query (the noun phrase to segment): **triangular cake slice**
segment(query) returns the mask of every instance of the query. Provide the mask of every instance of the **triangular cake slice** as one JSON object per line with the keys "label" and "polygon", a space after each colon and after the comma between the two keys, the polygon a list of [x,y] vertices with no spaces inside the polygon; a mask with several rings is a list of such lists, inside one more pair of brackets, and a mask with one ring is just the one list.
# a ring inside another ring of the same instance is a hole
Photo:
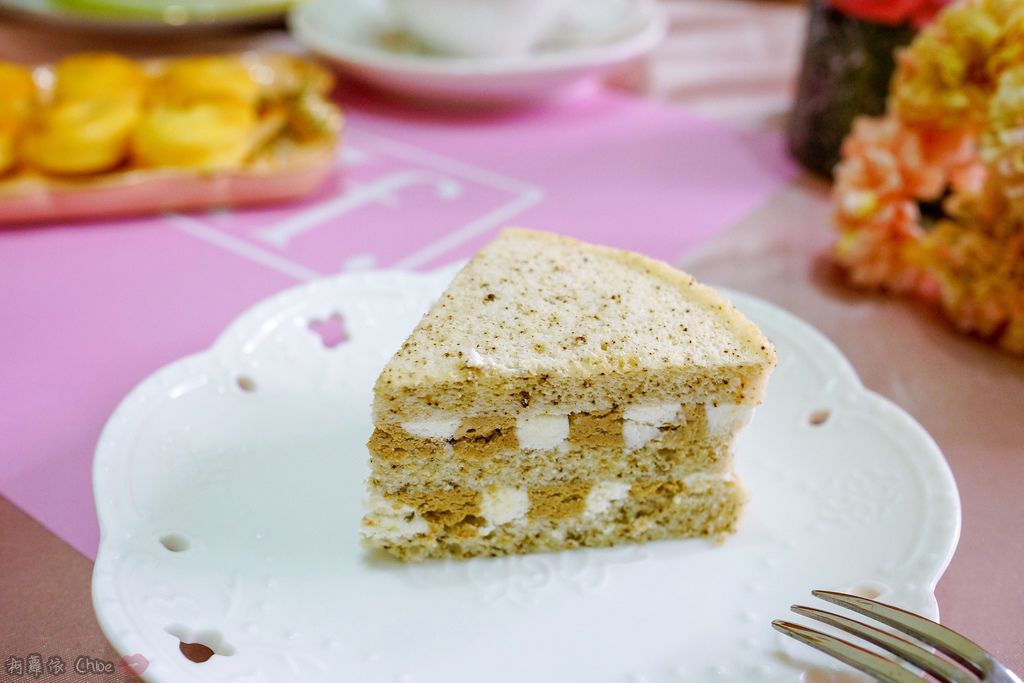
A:
{"label": "triangular cake slice", "polygon": [[776,354],[759,329],[712,289],[664,263],[643,256],[541,232],[508,229],[471,259],[385,367],[376,383],[373,411],[375,430],[369,442],[371,472],[363,531],[365,543],[405,559],[498,555],[688,536],[720,537],[735,530],[746,494],[732,472],[732,442],[762,397]]}

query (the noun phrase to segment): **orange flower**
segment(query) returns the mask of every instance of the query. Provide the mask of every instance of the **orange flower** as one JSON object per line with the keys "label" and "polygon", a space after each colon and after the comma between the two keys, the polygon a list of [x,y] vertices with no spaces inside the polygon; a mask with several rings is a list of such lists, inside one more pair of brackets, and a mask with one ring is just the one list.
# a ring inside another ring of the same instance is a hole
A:
{"label": "orange flower", "polygon": [[[892,82],[888,113],[882,118],[857,120],[843,146],[843,157],[835,172],[834,219],[840,235],[833,252],[854,285],[913,293],[938,303],[957,329],[996,340],[1005,349],[1024,355],[1024,46],[1024,6],[1016,0],[964,0],[944,11],[899,57],[898,71]],[[945,216],[933,225],[924,225],[918,203],[941,201]]]}
{"label": "orange flower", "polygon": [[920,290],[926,286],[927,276],[907,256],[907,249],[923,237],[917,200],[933,201],[942,196],[955,171],[966,178],[963,171],[973,160],[970,139],[960,133],[907,127],[893,117],[873,118],[861,117],[855,121],[851,135],[845,140],[842,152],[843,161],[836,167],[834,193],[837,224],[843,234],[834,251],[838,261],[848,268],[852,280],[858,285],[898,291]]}

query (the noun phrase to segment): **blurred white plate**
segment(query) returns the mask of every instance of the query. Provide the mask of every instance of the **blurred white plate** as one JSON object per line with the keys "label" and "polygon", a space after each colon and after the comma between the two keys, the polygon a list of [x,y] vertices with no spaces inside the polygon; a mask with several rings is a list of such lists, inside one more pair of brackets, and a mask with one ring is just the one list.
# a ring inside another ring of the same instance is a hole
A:
{"label": "blurred white plate", "polygon": [[649,52],[664,36],[667,22],[652,0],[577,0],[563,25],[542,45],[528,54],[496,57],[464,57],[433,54],[400,29],[384,0],[311,0],[296,6],[289,15],[289,25],[297,40],[336,66],[339,70],[372,85],[408,96],[486,104],[520,103],[557,97],[569,87],[598,77],[614,67]]}
{"label": "blurred white plate", "polygon": [[[932,617],[938,615],[933,590],[955,547],[961,522],[956,486],[943,456],[923,429],[899,408],[865,389],[834,345],[804,322],[748,295],[729,295],[776,343],[780,360],[764,403],[738,443],[738,468],[753,497],[739,533],[719,546],[700,539],[493,559],[404,565],[368,554],[358,540],[373,382],[382,366],[453,276],[451,269],[430,274],[375,272],[345,275],[293,289],[259,304],[233,322],[210,349],[165,367],[132,391],[112,415],[98,444],[94,466],[95,496],[102,537],[93,577],[94,606],[105,634],[123,655],[139,654],[149,662],[144,678],[155,683],[328,681],[450,683],[546,681],[740,683],[833,680],[827,675],[809,676],[814,652],[776,635],[769,623],[818,587],[869,593]],[[347,340],[329,349],[308,324],[340,315]],[[193,663],[179,653],[179,640],[204,643],[218,653],[205,663]]]}

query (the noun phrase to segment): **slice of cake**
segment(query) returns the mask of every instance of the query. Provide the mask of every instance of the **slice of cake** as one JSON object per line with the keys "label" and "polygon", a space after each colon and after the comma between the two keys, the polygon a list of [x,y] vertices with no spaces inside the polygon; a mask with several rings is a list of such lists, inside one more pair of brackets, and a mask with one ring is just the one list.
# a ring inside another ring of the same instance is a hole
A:
{"label": "slice of cake", "polygon": [[506,230],[468,263],[382,371],[375,386],[374,431],[369,443],[371,472],[363,533],[366,544],[405,559],[497,555],[689,536],[720,537],[735,530],[746,495],[733,473],[732,441],[760,401],[775,360],[774,350],[757,327],[714,291],[663,262],[542,232]]}

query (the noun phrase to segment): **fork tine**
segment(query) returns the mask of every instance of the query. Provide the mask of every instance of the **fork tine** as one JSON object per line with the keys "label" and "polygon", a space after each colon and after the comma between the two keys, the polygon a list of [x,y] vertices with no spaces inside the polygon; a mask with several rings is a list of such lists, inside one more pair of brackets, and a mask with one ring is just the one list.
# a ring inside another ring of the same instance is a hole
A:
{"label": "fork tine", "polygon": [[857,636],[890,652],[935,676],[941,681],[951,683],[979,683],[979,678],[947,660],[941,658],[908,641],[876,628],[830,612],[802,606],[794,605],[791,609],[796,613],[830,625]]}
{"label": "fork tine", "polygon": [[775,629],[782,633],[819,650],[885,683],[922,683],[919,677],[886,658],[842,640],[801,625],[780,620],[775,620],[771,623]]}
{"label": "fork tine", "polygon": [[858,596],[830,591],[815,590],[811,593],[816,597],[852,610],[881,622],[932,646],[970,669],[979,676],[983,675],[993,660],[987,652],[974,643],[954,631],[925,618],[896,607]]}

